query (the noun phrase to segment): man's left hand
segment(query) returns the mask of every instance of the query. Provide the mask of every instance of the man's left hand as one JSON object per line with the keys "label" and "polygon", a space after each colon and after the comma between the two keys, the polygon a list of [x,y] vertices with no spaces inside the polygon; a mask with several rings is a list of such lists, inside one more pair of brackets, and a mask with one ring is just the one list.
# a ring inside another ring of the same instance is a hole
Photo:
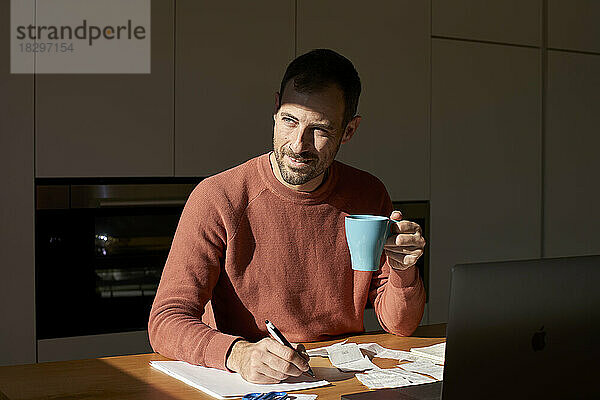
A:
{"label": "man's left hand", "polygon": [[402,212],[395,211],[391,214],[390,218],[399,222],[392,223],[392,235],[388,238],[384,247],[388,262],[393,269],[404,270],[416,264],[417,260],[423,253],[425,245],[425,241],[422,235],[422,231],[420,226],[414,222],[403,220]]}

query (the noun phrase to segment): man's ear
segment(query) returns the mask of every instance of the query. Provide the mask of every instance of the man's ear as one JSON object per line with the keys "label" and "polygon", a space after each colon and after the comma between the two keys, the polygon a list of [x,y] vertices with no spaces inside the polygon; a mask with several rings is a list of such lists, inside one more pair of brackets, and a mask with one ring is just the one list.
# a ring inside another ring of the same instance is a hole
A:
{"label": "man's ear", "polygon": [[348,123],[343,134],[341,142],[342,144],[347,142],[351,139],[358,128],[362,119],[362,117],[358,115],[357,115],[350,121]]}
{"label": "man's ear", "polygon": [[275,101],[273,113],[274,119],[281,105],[280,102],[281,99],[280,94],[279,92],[275,92]]}

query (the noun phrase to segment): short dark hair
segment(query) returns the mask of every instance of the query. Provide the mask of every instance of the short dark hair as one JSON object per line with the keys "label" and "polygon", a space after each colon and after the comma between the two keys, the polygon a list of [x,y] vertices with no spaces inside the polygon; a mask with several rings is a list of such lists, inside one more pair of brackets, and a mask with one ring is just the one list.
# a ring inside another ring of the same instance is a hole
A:
{"label": "short dark hair", "polygon": [[361,84],[359,76],[351,61],[335,51],[328,49],[316,49],[298,57],[289,64],[283,77],[280,88],[280,99],[282,98],[284,89],[289,81],[293,79],[294,90],[303,93],[308,93],[321,90],[333,84],[338,86],[342,90],[345,104],[342,126],[344,129],[347,124],[356,114],[361,88]]}

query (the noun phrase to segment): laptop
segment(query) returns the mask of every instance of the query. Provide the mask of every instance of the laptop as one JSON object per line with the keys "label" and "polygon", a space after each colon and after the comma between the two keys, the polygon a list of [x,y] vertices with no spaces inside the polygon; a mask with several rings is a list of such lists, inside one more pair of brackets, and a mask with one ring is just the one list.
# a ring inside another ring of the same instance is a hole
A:
{"label": "laptop", "polygon": [[373,391],[341,396],[345,400],[388,399],[477,399],[537,398],[552,399],[579,398],[600,398],[599,372],[600,354],[600,256],[575,257],[456,265],[452,270],[447,339],[443,382],[431,384]]}

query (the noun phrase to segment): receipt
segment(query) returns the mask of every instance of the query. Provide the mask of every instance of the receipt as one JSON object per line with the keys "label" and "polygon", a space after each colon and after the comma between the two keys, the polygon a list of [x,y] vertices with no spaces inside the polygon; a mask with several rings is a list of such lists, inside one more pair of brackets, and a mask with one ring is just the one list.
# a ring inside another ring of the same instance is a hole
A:
{"label": "receipt", "polygon": [[408,351],[388,349],[376,343],[365,343],[357,345],[364,351],[371,353],[375,357],[393,359],[400,361],[415,361],[421,359],[417,354],[412,353]]}
{"label": "receipt", "polygon": [[407,371],[397,368],[393,369],[396,370],[398,374],[399,374],[405,379],[409,380],[413,385],[427,383],[435,382],[436,380],[432,378],[409,371]]}
{"label": "receipt", "polygon": [[392,359],[395,359],[399,361],[416,361],[420,359],[417,355],[413,354],[410,352],[401,350],[397,350],[385,349],[385,350],[376,355],[376,357]]}
{"label": "receipt", "polygon": [[322,347],[307,350],[307,354],[311,357],[319,356],[324,357],[328,357],[328,349],[337,346],[339,346],[346,343],[347,339],[341,342],[335,343],[333,345]]}
{"label": "receipt", "polygon": [[371,371],[367,373],[356,374],[356,378],[364,385],[371,389],[376,389],[400,387],[411,385],[410,381],[403,378],[400,374],[396,373],[391,369],[387,369],[385,370]]}
{"label": "receipt", "polygon": [[438,380],[443,380],[443,371],[444,367],[440,365],[437,365],[430,361],[425,359],[417,361],[399,365],[402,369],[413,372],[429,375],[433,377]]}
{"label": "receipt", "polygon": [[446,342],[441,343],[425,347],[410,348],[410,351],[415,354],[419,356],[427,358],[440,363],[444,363]]}
{"label": "receipt", "polygon": [[370,371],[364,373],[356,374],[356,378],[364,385],[371,389],[376,389],[400,387],[435,382],[435,380],[415,373],[397,368],[390,369],[382,369]]}
{"label": "receipt", "polygon": [[327,350],[331,364],[343,371],[362,371],[370,369],[378,369],[378,367],[370,361],[368,357],[363,355],[359,347],[356,343],[350,343],[334,346],[330,346]]}
{"label": "receipt", "polygon": [[364,350],[373,354],[376,355],[386,350],[388,350],[387,349],[377,343],[359,343],[358,346],[361,350]]}

